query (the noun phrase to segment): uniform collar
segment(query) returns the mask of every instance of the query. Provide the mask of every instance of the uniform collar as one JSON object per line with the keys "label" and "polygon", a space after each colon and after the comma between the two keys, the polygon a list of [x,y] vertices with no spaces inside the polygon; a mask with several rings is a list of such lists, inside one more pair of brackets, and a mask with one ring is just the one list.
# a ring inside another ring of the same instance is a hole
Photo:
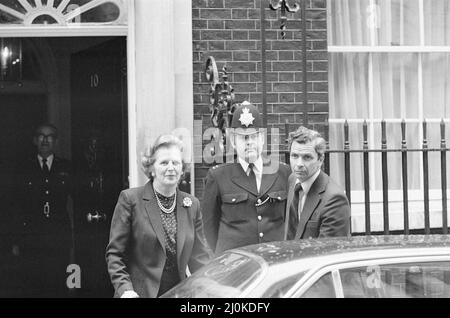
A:
{"label": "uniform collar", "polygon": [[[51,154],[51,155],[47,157],[47,164],[49,168],[51,168],[54,158],[54,154]],[[42,167],[43,163],[43,158],[42,156],[38,154],[37,157],[39,161],[40,166]]]}
{"label": "uniform collar", "polygon": [[[261,155],[254,163],[254,170],[255,174],[261,174],[263,169],[263,163]],[[238,160],[245,173],[247,173],[248,168],[249,164],[248,162],[238,157]]]}

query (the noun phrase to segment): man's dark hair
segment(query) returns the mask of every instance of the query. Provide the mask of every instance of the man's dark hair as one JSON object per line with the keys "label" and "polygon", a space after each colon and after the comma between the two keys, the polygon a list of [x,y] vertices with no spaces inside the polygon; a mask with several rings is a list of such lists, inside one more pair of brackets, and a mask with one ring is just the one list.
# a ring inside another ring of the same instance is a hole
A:
{"label": "man's dark hair", "polygon": [[293,141],[300,143],[300,144],[313,143],[314,148],[319,157],[320,158],[324,156],[326,148],[326,142],[319,132],[307,128],[302,126],[301,126],[295,131],[290,133],[288,142],[290,143],[288,148],[290,152]]}

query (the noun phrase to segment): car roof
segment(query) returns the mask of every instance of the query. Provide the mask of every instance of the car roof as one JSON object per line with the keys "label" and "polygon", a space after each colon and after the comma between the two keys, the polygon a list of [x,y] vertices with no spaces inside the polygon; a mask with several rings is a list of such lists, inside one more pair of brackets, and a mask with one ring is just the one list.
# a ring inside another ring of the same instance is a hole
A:
{"label": "car roof", "polygon": [[338,255],[344,253],[363,252],[379,250],[398,249],[450,247],[450,235],[381,235],[379,236],[356,236],[349,238],[332,238],[310,239],[270,242],[247,246],[231,250],[228,252],[242,252],[245,254],[252,254],[262,258],[270,265],[308,258],[322,256]]}

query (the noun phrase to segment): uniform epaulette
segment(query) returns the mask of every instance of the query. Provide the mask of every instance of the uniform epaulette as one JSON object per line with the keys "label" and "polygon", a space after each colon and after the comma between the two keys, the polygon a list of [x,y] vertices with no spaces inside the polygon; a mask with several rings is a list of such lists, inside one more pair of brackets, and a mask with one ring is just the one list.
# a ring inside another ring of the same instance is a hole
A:
{"label": "uniform epaulette", "polygon": [[227,166],[232,164],[234,163],[224,163],[216,165],[211,168],[212,170],[216,170],[218,168]]}

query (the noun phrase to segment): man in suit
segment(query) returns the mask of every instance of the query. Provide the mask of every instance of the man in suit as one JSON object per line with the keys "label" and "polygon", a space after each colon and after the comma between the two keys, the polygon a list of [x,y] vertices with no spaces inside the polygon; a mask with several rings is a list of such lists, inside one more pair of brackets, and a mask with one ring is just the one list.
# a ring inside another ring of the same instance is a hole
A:
{"label": "man in suit", "polygon": [[350,208],[349,203],[344,193],[338,185],[325,173],[320,169],[323,163],[326,146],[326,142],[317,131],[311,130],[301,126],[295,131],[289,135],[290,163],[293,172],[289,178],[289,190],[286,211],[285,235],[287,239],[296,239],[325,237],[350,236]]}
{"label": "man in suit", "polygon": [[264,242],[282,240],[284,232],[284,217],[287,194],[287,181],[290,171],[288,165],[276,162],[263,163],[262,154],[265,138],[260,115],[256,107],[248,102],[243,102],[234,112],[231,125],[231,143],[237,153],[237,162],[227,163],[214,167],[209,170],[206,178],[205,189],[202,205],[202,211],[204,216],[205,230],[206,237],[211,248],[218,254],[226,250],[242,246]]}
{"label": "man in suit", "polygon": [[57,142],[57,128],[51,124],[42,124],[36,128],[33,140],[37,150],[36,155],[23,162],[19,163],[17,170],[16,200],[17,210],[17,230],[18,240],[15,247],[17,253],[22,259],[27,280],[27,284],[24,288],[24,295],[62,297],[66,296],[65,276],[72,245],[72,233],[71,218],[67,209],[68,200],[71,190],[71,169],[69,161],[58,157],[54,153]]}

